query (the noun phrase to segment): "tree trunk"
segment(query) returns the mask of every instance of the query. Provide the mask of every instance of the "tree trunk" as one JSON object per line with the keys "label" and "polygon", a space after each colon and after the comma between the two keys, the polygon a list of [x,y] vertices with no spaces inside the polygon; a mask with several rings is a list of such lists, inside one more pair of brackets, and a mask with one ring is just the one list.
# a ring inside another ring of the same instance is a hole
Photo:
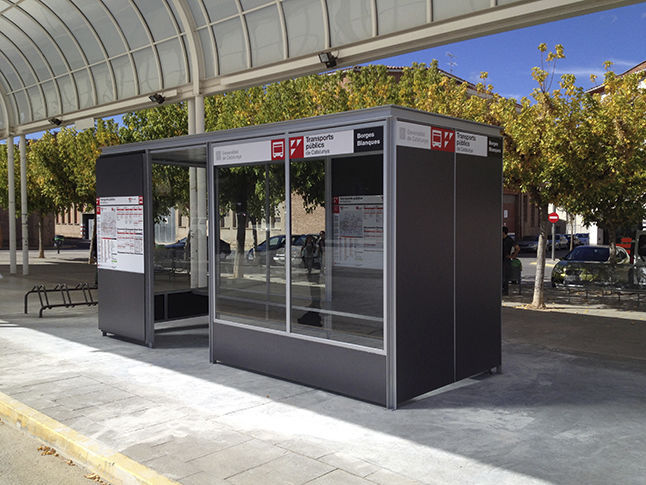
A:
{"label": "tree trunk", "polygon": [[236,214],[237,225],[236,246],[236,250],[234,262],[233,273],[233,278],[244,278],[244,271],[245,245],[246,231],[247,219],[247,215],[245,210],[241,208]]}
{"label": "tree trunk", "polygon": [[613,226],[606,226],[605,228],[607,229],[608,235],[610,254],[609,262],[612,264],[616,264],[617,259],[616,256],[616,249],[617,245],[616,241],[617,239],[616,228]]}
{"label": "tree trunk", "polygon": [[539,205],[539,237],[537,249],[536,270],[534,292],[532,303],[530,305],[531,308],[541,309],[545,309],[544,296],[544,282],[546,251],[546,246],[548,227],[548,219],[547,221],[548,208],[548,204]]}
{"label": "tree trunk", "polygon": [[39,253],[38,258],[40,259],[45,259],[44,248],[43,233],[44,217],[42,213],[43,212],[39,212],[38,229],[38,245]]}
{"label": "tree trunk", "polygon": [[[91,238],[90,249],[88,260],[88,264],[95,264],[97,259],[97,219],[95,214],[92,234]],[[96,210],[95,213],[96,215]]]}

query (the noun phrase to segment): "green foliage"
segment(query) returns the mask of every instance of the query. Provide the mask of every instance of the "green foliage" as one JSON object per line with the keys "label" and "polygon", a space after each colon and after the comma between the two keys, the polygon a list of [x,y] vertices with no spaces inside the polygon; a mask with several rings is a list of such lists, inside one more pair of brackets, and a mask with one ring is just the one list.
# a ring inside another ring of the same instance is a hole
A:
{"label": "green foliage", "polygon": [[643,74],[634,74],[618,77],[608,69],[606,73],[603,93],[589,94],[583,100],[585,115],[573,135],[576,154],[569,170],[576,175],[572,181],[572,191],[562,204],[569,210],[582,216],[585,223],[596,223],[610,232],[610,240],[614,243],[616,230],[621,227],[640,224],[646,217],[646,91],[640,84],[644,78]]}

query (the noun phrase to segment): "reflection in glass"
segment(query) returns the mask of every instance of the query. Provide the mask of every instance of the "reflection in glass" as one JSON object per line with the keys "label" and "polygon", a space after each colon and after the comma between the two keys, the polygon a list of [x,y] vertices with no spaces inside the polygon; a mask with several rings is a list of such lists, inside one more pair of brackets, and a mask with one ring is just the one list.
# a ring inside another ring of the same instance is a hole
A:
{"label": "reflection in glass", "polygon": [[204,315],[208,315],[208,300],[207,285],[208,263],[206,212],[206,167],[189,166],[195,163],[203,162],[206,153],[203,147],[160,152],[153,155],[152,174],[152,207],[154,227],[153,267],[154,289],[154,320],[158,322]]}
{"label": "reflection in glass", "polygon": [[284,257],[282,263],[277,256],[280,249],[284,249],[286,240],[283,212],[284,208],[284,162],[215,167],[215,182],[218,214],[216,250],[224,245],[231,248],[231,256],[217,260],[215,288],[216,303],[215,310],[217,319],[265,327],[277,330],[286,330],[285,297],[286,293]]}
{"label": "reflection in glass", "polygon": [[291,277],[291,331],[296,333],[378,348],[383,348],[383,177],[381,155],[364,156],[290,162],[291,190],[292,266]]}

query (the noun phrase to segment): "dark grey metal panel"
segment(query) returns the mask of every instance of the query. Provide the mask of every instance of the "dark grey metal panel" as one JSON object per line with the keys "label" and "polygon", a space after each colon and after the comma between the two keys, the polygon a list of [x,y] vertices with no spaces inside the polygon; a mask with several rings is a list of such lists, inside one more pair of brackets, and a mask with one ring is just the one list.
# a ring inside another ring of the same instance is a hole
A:
{"label": "dark grey metal panel", "polygon": [[454,154],[406,147],[398,147],[396,162],[396,217],[397,221],[396,238],[396,352],[397,402],[401,403],[413,397],[452,382],[454,378],[454,356],[453,269]]}
{"label": "dark grey metal panel", "polygon": [[[125,337],[144,343],[146,339],[145,323],[146,315],[146,299],[145,274],[99,269],[98,274],[100,308],[98,309],[99,329],[106,332]],[[96,168],[96,183],[97,197],[144,195],[144,160],[143,153],[134,153],[100,157],[97,161]]]}
{"label": "dark grey metal panel", "polygon": [[501,241],[502,159],[498,157],[485,157],[457,154],[456,159],[456,373],[457,379],[466,378],[501,364]]}
{"label": "dark grey metal panel", "polygon": [[386,400],[386,356],[282,335],[234,326],[216,323],[213,328],[214,338],[214,357],[217,362],[258,372],[305,384],[385,406]]}

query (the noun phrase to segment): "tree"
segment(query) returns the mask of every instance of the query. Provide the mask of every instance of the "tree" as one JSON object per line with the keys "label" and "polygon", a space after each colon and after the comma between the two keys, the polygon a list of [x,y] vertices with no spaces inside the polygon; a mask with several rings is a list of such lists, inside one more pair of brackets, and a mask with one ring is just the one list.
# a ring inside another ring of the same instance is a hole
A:
{"label": "tree", "polygon": [[572,171],[572,161],[576,158],[572,138],[583,118],[582,101],[583,91],[574,85],[575,79],[573,75],[562,75],[557,89],[551,89],[556,61],[565,57],[563,47],[556,44],[554,52],[548,52],[545,43],[538,46],[541,53],[541,66],[533,68],[532,75],[538,84],[532,94],[533,101],[523,97],[518,108],[515,100],[498,98],[492,106],[492,111],[501,124],[505,141],[504,172],[506,185],[515,187],[529,196],[539,209],[539,239],[537,251],[537,265],[533,298],[531,306],[535,308],[544,308],[543,277],[544,279],[548,207],[550,203],[558,205],[572,190],[574,177],[578,175]]}
{"label": "tree", "polygon": [[584,99],[585,116],[576,133],[576,157],[571,169],[582,176],[575,178],[573,190],[562,204],[569,210],[580,215],[586,224],[595,223],[608,231],[611,248],[611,261],[615,262],[617,229],[633,225],[639,225],[646,217],[646,91],[640,84],[644,78],[642,73],[619,76],[609,70],[611,63],[607,63],[603,92],[587,95]]}

